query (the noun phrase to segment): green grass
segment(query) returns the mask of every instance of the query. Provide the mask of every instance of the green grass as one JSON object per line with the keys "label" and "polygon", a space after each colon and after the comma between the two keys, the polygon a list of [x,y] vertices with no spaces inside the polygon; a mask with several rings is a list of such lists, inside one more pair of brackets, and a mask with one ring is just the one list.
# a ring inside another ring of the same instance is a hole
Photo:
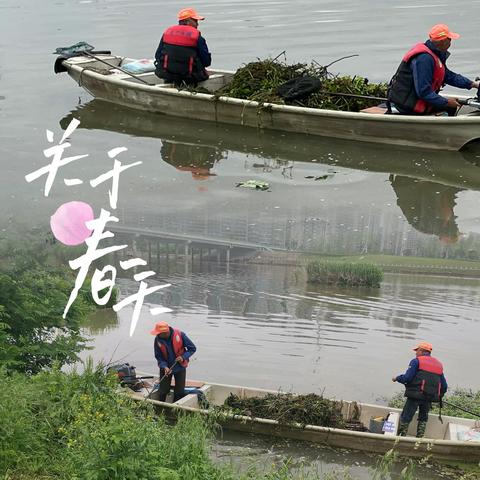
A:
{"label": "green grass", "polygon": [[341,256],[319,255],[309,255],[305,257],[307,262],[314,260],[325,262],[347,262],[355,264],[372,264],[381,267],[385,272],[406,273],[427,273],[434,274],[453,273],[464,276],[480,276],[480,261],[421,257],[386,255],[375,255],[367,254],[363,255]]}
{"label": "green grass", "polygon": [[[264,466],[260,471],[252,465],[241,472],[230,464],[219,465],[212,460],[210,452],[216,428],[211,418],[198,415],[180,415],[174,425],[167,424],[163,416],[157,416],[149,404],[136,402],[117,392],[117,379],[105,374],[102,366],[87,365],[84,373],[63,373],[58,369],[29,376],[19,373],[7,375],[0,369],[0,416],[0,479],[5,480],[110,480],[114,479],[135,480],[287,480],[292,478],[288,461]],[[316,478],[308,473],[299,472],[294,478],[308,480]]]}
{"label": "green grass", "polygon": [[[210,451],[216,428],[211,419],[196,415],[180,416],[174,425],[167,424],[163,416],[156,416],[150,405],[136,402],[123,395],[118,395],[116,380],[105,375],[103,368],[87,365],[83,373],[63,373],[58,368],[31,376],[18,373],[7,375],[0,370],[0,416],[0,479],[5,480],[109,480],[113,479],[152,480],[271,480],[355,480],[346,469],[326,474],[314,471],[307,465],[303,468],[297,468],[288,460],[274,462],[269,465],[242,465],[241,470],[231,464],[220,465],[211,460]],[[403,468],[403,473],[391,478],[414,479],[416,466],[412,461],[398,458],[393,449],[383,457],[379,457],[377,465],[371,468],[371,478],[378,480],[390,478],[390,472]],[[460,470],[451,478],[474,479],[479,470],[474,470],[466,477]]]}
{"label": "green grass", "polygon": [[344,286],[358,286],[379,287],[383,277],[383,271],[377,266],[370,263],[356,263],[334,260],[336,261],[327,261],[323,260],[315,260],[308,262],[306,266],[307,272],[307,278],[308,282]]}

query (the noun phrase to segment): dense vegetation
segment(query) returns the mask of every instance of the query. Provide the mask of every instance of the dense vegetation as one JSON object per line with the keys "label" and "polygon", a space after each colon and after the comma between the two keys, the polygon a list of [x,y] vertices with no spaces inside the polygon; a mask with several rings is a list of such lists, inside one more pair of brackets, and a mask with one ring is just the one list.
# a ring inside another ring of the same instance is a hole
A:
{"label": "dense vegetation", "polygon": [[[364,98],[369,96],[385,98],[388,85],[369,83],[368,79],[358,76],[340,76],[330,73],[326,67],[318,64],[297,64],[289,65],[274,59],[267,59],[249,63],[238,70],[229,84],[216,94],[261,102],[286,103],[313,108],[320,108],[337,110],[358,111],[364,108],[376,105],[381,101],[373,99]],[[279,87],[287,82],[300,77],[305,77],[317,79],[319,84],[318,90],[304,98],[286,101],[279,94]]]}
{"label": "dense vegetation", "polygon": [[9,371],[13,370],[32,374],[52,365],[55,360],[63,365],[76,361],[78,353],[85,349],[85,341],[80,332],[80,323],[87,313],[93,310],[93,302],[90,298],[87,287],[83,288],[70,310],[65,320],[62,316],[74,281],[74,274],[63,267],[47,266],[39,256],[35,256],[29,251],[18,251],[13,260],[5,261],[5,256],[0,274],[0,342],[2,346],[0,350],[0,364]]}
{"label": "dense vegetation", "polygon": [[242,398],[231,393],[226,400],[223,408],[231,411],[235,414],[276,420],[282,424],[298,423],[302,425],[316,425],[337,428],[345,428],[346,423],[342,415],[342,402],[338,402],[327,399],[322,396],[314,394],[300,395],[296,395],[288,394],[268,394],[263,397],[256,397]]}
{"label": "dense vegetation", "polygon": [[179,480],[183,478],[198,479],[235,479],[232,472],[213,464],[209,457],[209,441],[211,430],[203,420],[197,417],[181,418],[175,426],[168,426],[162,417],[157,417],[148,406],[134,402],[127,397],[116,393],[116,380],[105,375],[101,367],[95,368],[89,365],[82,374],[72,373],[67,375],[56,369],[38,374],[28,379],[22,374],[5,375],[1,373],[0,408],[2,419],[0,426],[0,473],[16,479],[30,478],[47,479],[146,479]]}
{"label": "dense vegetation", "polygon": [[380,267],[373,264],[363,263],[354,263],[319,260],[313,260],[308,262],[306,267],[307,271],[307,278],[308,282],[325,284],[329,284],[345,286],[356,286],[379,287],[383,278],[383,273]]}

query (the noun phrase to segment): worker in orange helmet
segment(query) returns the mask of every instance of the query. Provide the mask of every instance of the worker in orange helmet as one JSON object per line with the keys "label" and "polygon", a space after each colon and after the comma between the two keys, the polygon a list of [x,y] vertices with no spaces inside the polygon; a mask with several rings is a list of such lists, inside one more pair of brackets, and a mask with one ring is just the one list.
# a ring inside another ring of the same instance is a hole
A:
{"label": "worker in orange helmet", "polygon": [[174,397],[174,401],[176,401],[184,396],[186,380],[186,368],[188,367],[189,359],[196,351],[196,347],[186,334],[178,329],[172,328],[167,322],[158,322],[150,333],[155,336],[154,345],[154,354],[158,364],[160,371],[159,400],[164,402],[170,389],[172,376],[175,378]]}
{"label": "worker in orange helmet", "polygon": [[416,357],[410,361],[409,367],[404,374],[393,377],[391,381],[401,383],[405,385],[405,396],[407,398],[400,417],[400,423],[398,433],[399,436],[406,436],[410,423],[418,408],[419,412],[416,437],[424,437],[428,419],[428,415],[432,402],[440,402],[448,387],[443,371],[443,366],[441,362],[435,358],[431,356],[432,348],[432,344],[425,342],[421,342],[413,349],[416,353]]}
{"label": "worker in orange helmet", "polygon": [[401,114],[414,115],[425,115],[444,112],[451,116],[455,115],[460,103],[454,98],[448,98],[439,94],[440,90],[445,84],[464,89],[479,88],[480,84],[448,69],[446,62],[450,54],[448,50],[452,41],[458,39],[460,35],[454,32],[445,24],[436,24],[430,29],[428,40],[424,43],[418,43],[405,54],[397,70],[390,83],[388,90],[388,101],[394,105]]}
{"label": "worker in orange helmet", "polygon": [[155,55],[156,75],[169,83],[173,83],[178,86],[185,85],[191,85],[195,86],[200,82],[208,79],[206,68],[211,65],[211,56],[206,42],[198,29],[198,23],[206,18],[197,13],[194,8],[184,8],[177,13],[178,25],[174,25],[168,28],[163,34]]}

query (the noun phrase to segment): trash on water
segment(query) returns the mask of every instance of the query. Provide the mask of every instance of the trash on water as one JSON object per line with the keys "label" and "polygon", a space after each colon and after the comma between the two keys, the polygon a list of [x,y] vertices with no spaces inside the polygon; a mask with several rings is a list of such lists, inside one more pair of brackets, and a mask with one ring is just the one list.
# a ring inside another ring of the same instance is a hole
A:
{"label": "trash on water", "polygon": [[337,172],[333,170],[329,170],[327,173],[320,175],[308,175],[303,178],[308,179],[312,179],[316,181],[321,180],[325,180],[329,178],[334,176]]}
{"label": "trash on water", "polygon": [[241,187],[255,189],[265,191],[269,189],[270,187],[269,183],[261,181],[253,180],[250,180],[246,181],[240,182],[236,184],[236,187]]}

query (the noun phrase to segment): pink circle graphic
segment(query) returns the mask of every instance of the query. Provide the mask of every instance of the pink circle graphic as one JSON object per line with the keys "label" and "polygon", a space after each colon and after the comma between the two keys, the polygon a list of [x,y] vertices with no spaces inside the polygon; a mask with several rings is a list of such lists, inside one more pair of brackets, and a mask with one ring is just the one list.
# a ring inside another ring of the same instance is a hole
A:
{"label": "pink circle graphic", "polygon": [[51,217],[50,222],[51,229],[56,239],[62,243],[69,246],[79,245],[85,241],[93,232],[86,226],[86,222],[94,219],[94,213],[92,208],[88,203],[76,201],[72,201],[61,205]]}

